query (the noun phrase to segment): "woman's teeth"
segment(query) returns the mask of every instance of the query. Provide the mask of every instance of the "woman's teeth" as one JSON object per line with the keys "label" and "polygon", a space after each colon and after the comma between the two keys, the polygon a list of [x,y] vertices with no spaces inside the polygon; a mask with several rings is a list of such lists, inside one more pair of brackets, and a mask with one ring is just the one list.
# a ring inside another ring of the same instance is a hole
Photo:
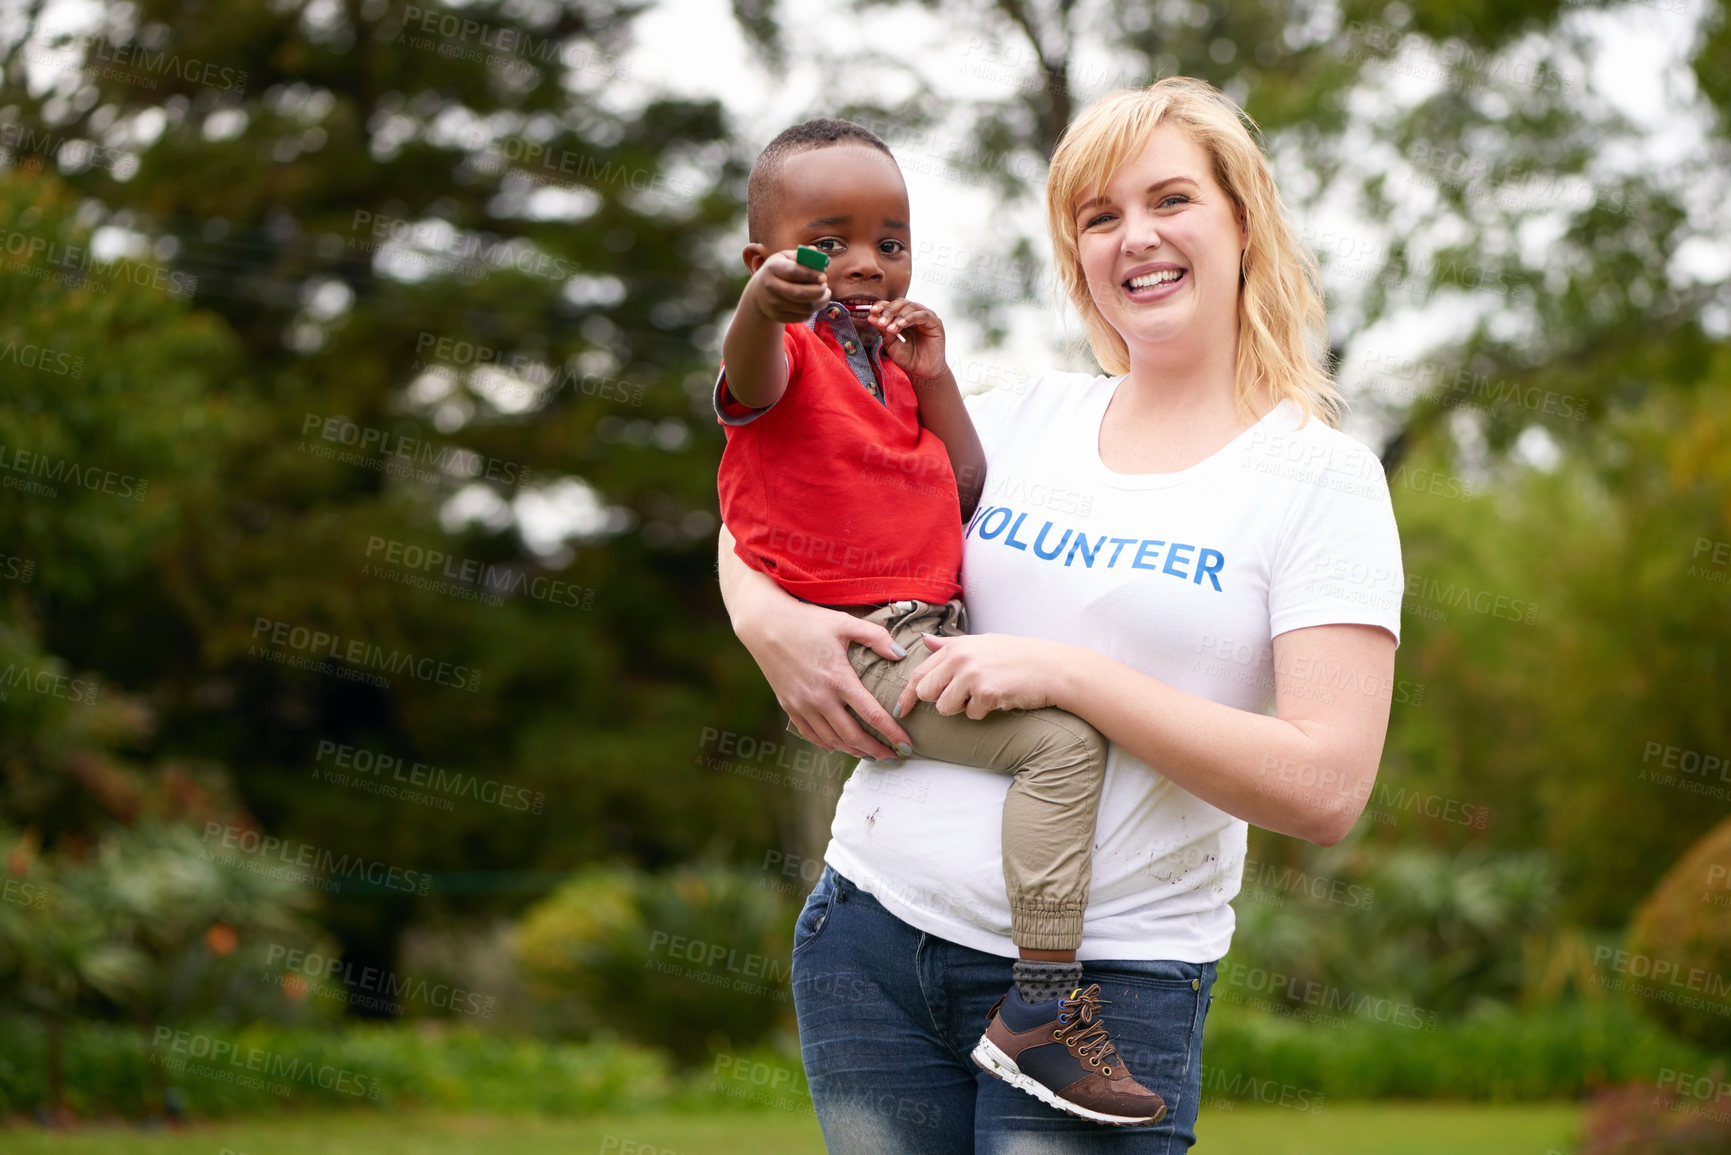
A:
{"label": "woman's teeth", "polygon": [[1168,269],[1135,277],[1128,281],[1129,288],[1133,291],[1150,288],[1176,281],[1183,275],[1184,269]]}

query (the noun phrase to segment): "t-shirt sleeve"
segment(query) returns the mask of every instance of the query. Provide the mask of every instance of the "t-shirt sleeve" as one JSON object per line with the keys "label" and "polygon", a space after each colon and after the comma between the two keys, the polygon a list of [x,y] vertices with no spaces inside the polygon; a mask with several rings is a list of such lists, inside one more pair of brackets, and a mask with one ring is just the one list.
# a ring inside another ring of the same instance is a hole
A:
{"label": "t-shirt sleeve", "polygon": [[1341,435],[1326,455],[1326,465],[1291,483],[1301,488],[1288,511],[1275,552],[1269,591],[1271,637],[1299,628],[1332,624],[1367,624],[1385,627],[1399,643],[1401,603],[1404,583],[1400,542],[1387,483],[1380,461],[1364,446]]}
{"label": "t-shirt sleeve", "polygon": [[963,403],[979,437],[989,463],[1014,405],[1022,396],[1020,391],[1000,386],[964,395]]}
{"label": "t-shirt sleeve", "polygon": [[[713,406],[719,423],[727,425],[745,425],[768,411],[774,406],[749,407],[738,401],[727,388],[726,370],[724,364],[719,373],[713,392]],[[791,327],[783,326],[784,352],[788,367],[788,380],[791,385],[802,363],[802,351]]]}

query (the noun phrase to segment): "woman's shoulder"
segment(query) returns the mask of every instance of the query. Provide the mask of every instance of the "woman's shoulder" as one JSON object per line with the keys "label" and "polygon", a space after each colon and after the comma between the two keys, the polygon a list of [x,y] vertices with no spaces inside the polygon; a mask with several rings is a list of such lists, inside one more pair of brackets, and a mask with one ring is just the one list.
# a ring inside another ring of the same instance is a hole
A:
{"label": "woman's shoulder", "polygon": [[1095,391],[1109,386],[1113,378],[1081,372],[1052,371],[1032,372],[1017,371],[1000,374],[988,388],[964,394],[964,404],[985,439],[988,425],[992,430],[1031,421],[1043,422],[1052,414],[1073,410]]}
{"label": "woman's shoulder", "polygon": [[1297,470],[1354,476],[1382,476],[1380,456],[1360,439],[1330,424],[1321,416],[1307,417],[1295,402],[1287,400],[1281,402],[1258,423],[1246,447],[1247,453],[1278,459]]}

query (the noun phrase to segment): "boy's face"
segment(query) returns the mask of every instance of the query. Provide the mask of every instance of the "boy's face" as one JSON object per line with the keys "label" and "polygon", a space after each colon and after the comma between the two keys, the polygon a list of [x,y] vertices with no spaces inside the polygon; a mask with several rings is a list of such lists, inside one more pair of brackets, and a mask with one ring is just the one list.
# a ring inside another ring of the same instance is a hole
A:
{"label": "boy's face", "polygon": [[898,166],[890,156],[867,146],[842,144],[795,153],[784,160],[778,176],[770,229],[762,242],[748,245],[743,256],[753,274],[770,255],[804,245],[823,251],[831,258],[826,274],[833,299],[851,307],[866,308],[874,301],[904,298],[911,279],[911,238],[907,192]]}

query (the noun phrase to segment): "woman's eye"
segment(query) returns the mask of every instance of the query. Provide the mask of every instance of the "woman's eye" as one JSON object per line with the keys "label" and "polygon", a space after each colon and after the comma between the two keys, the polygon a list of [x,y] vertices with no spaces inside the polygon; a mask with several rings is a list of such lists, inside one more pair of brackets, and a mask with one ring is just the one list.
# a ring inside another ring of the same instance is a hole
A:
{"label": "woman's eye", "polygon": [[1183,194],[1170,194],[1160,200],[1159,207],[1167,207],[1171,205],[1175,202],[1180,204],[1189,203],[1189,198]]}
{"label": "woman's eye", "polygon": [[1086,220],[1083,226],[1084,230],[1091,228],[1098,224],[1108,221],[1112,218],[1113,214],[1109,213],[1100,213]]}

